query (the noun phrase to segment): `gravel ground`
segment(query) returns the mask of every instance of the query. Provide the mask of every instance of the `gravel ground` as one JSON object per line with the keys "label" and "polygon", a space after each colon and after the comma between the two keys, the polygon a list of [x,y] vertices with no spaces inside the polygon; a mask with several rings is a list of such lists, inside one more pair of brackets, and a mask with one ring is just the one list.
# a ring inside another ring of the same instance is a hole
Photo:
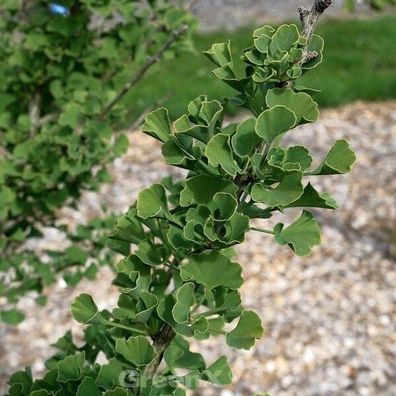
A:
{"label": "gravel ground", "polygon": [[[201,22],[201,29],[204,31],[212,31],[220,28],[233,29],[251,24],[257,24],[265,22],[280,22],[287,20],[298,18],[297,6],[303,6],[309,9],[312,5],[314,0],[219,0],[197,0],[192,8],[192,12],[196,15]],[[348,15],[343,8],[344,0],[334,0],[332,5],[326,12],[325,17],[340,17]],[[365,5],[359,4],[356,10],[355,15],[363,16],[372,14]]]}
{"label": "gravel ground", "polygon": [[[308,258],[295,258],[288,249],[277,246],[271,237],[252,232],[238,251],[239,259],[244,268],[243,300],[246,306],[257,311],[265,324],[266,334],[253,350],[241,353],[227,347],[221,337],[195,345],[210,360],[223,353],[229,357],[235,374],[234,385],[223,391],[207,388],[196,395],[247,396],[266,391],[273,396],[358,396],[396,396],[396,291],[396,210],[395,206],[396,184],[395,174],[396,142],[396,101],[386,103],[370,104],[357,103],[337,110],[325,110],[318,124],[302,127],[291,136],[293,143],[306,143],[318,156],[323,156],[332,141],[343,136],[349,139],[359,158],[351,175],[327,177],[318,187],[331,191],[340,204],[340,210],[330,213],[318,212],[323,231],[323,244]],[[93,294],[101,309],[116,304],[117,291],[110,284],[111,273],[104,268],[95,283],[84,282],[72,291],[60,282],[47,291],[50,303],[44,308],[38,308],[26,297],[23,302],[28,312],[28,319],[17,328],[0,325],[0,394],[4,389],[6,378],[11,372],[30,364],[36,374],[43,370],[42,360],[53,352],[48,346],[71,327],[78,338],[82,328],[71,320],[69,304],[75,296],[83,291]],[[136,196],[137,191],[169,173],[171,169],[162,164],[158,145],[140,133],[130,135],[132,145],[127,154],[112,166],[113,183],[103,187],[99,194],[89,193],[82,198],[80,214],[65,210],[60,215],[71,223],[89,218],[100,212],[100,203],[105,202],[112,210],[124,211]],[[60,244],[54,232],[49,231],[46,244]]]}

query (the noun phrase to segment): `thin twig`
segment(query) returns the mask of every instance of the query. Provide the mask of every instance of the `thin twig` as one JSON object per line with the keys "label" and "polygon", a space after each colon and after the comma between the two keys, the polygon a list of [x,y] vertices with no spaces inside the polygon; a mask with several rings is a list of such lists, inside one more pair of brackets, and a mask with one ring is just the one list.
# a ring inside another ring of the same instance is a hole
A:
{"label": "thin twig", "polygon": [[270,234],[274,235],[274,231],[273,230],[265,229],[257,227],[251,227],[251,230],[264,233]]}
{"label": "thin twig", "polygon": [[33,95],[29,103],[29,107],[30,129],[30,138],[32,138],[35,134],[39,126],[41,110],[41,102],[42,100],[41,95],[37,90]]}
{"label": "thin twig", "polygon": [[304,49],[303,56],[299,62],[299,66],[308,60],[314,58],[314,54],[310,53],[309,48],[309,44],[318,22],[324,11],[332,4],[332,0],[315,0],[311,10],[309,10],[303,7],[298,7],[299,12],[303,30],[302,35],[306,40],[307,43]]}
{"label": "thin twig", "polygon": [[38,125],[40,127],[47,123],[51,122],[56,121],[59,116],[59,114],[57,113],[50,113],[40,118]]}
{"label": "thin twig", "polygon": [[[300,20],[302,25],[302,35],[306,40],[306,44],[303,50],[303,54],[299,61],[295,63],[297,66],[301,66],[308,61],[315,59],[318,55],[318,53],[314,51],[309,51],[309,45],[317,24],[321,16],[326,9],[332,4],[332,0],[315,0],[310,11],[304,7],[298,7],[298,11],[300,16]],[[278,86],[286,88],[291,86],[292,82],[291,80],[281,82]]]}
{"label": "thin twig", "polygon": [[160,61],[166,51],[170,48],[172,44],[182,36],[188,29],[188,25],[184,24],[177,29],[173,31],[170,35],[168,39],[162,46],[154,56],[149,57],[146,61],[137,71],[132,77],[122,88],[116,95],[104,108],[100,116],[105,117],[120,100],[124,97],[126,93],[138,83],[152,66]]}

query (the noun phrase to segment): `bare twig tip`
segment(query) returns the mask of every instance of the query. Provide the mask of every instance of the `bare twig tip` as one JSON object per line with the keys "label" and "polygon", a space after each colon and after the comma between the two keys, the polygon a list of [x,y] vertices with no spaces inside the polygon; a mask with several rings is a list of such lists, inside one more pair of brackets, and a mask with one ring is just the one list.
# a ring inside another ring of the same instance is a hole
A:
{"label": "bare twig tip", "polygon": [[316,0],[315,3],[315,10],[321,13],[322,13],[332,4],[332,0]]}

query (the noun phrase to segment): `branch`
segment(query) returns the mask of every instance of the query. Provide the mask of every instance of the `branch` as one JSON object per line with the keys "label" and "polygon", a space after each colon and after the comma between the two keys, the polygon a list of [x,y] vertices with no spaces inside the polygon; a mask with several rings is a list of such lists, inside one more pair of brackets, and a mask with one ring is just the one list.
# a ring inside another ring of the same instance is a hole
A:
{"label": "branch", "polygon": [[100,116],[102,117],[106,116],[119,101],[124,97],[126,93],[138,83],[143,77],[146,73],[154,64],[159,62],[163,56],[166,50],[168,50],[174,42],[178,40],[188,29],[188,25],[184,24],[179,27],[180,28],[174,30],[170,35],[167,40],[158,51],[154,56],[149,57],[146,61],[116,95],[104,108]]}
{"label": "branch", "polygon": [[154,377],[155,374],[162,360],[165,349],[167,348],[175,336],[175,333],[172,327],[167,323],[160,331],[157,336],[154,340],[153,345],[157,353],[156,357],[145,369],[144,374],[150,378]]}
{"label": "branch", "polygon": [[309,10],[303,7],[298,7],[299,12],[303,30],[301,35],[306,38],[307,42],[303,55],[299,63],[300,65],[316,57],[315,53],[309,51],[309,43],[312,36],[315,30],[317,24],[321,16],[326,9],[332,4],[332,0],[315,0],[311,10]]}
{"label": "branch", "polygon": [[32,138],[35,134],[40,125],[41,103],[41,95],[39,92],[35,92],[32,97],[29,103],[29,110],[30,126],[31,124],[30,131],[30,138]]}

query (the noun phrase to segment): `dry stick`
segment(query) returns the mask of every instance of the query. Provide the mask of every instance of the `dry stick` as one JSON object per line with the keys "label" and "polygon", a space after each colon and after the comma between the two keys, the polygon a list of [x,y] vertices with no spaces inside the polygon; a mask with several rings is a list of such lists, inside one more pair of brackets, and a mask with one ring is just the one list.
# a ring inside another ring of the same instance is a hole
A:
{"label": "dry stick", "polygon": [[[300,15],[300,19],[302,26],[302,35],[306,40],[306,44],[303,50],[303,54],[300,60],[295,65],[300,66],[308,61],[312,60],[318,56],[318,53],[315,51],[310,51],[309,48],[310,41],[315,30],[317,24],[321,16],[326,9],[332,4],[332,0],[315,0],[311,10],[305,8],[300,6],[298,9]],[[277,86],[284,88],[290,87],[293,81],[289,80],[279,83]]]}
{"label": "dry stick", "polygon": [[116,95],[104,108],[100,116],[105,117],[112,109],[125,95],[125,94],[139,82],[150,68],[156,63],[160,61],[164,54],[166,50],[187,31],[188,25],[184,24],[175,30],[171,33],[168,39],[162,46],[154,56],[149,57],[146,61]]}
{"label": "dry stick", "polygon": [[309,51],[309,43],[312,36],[315,30],[317,24],[321,16],[326,9],[332,4],[332,0],[315,0],[315,1],[310,11],[303,7],[298,7],[299,12],[303,30],[301,35],[306,39],[307,43],[304,49],[302,57],[298,64],[301,65],[307,61],[312,59],[319,54]]}

